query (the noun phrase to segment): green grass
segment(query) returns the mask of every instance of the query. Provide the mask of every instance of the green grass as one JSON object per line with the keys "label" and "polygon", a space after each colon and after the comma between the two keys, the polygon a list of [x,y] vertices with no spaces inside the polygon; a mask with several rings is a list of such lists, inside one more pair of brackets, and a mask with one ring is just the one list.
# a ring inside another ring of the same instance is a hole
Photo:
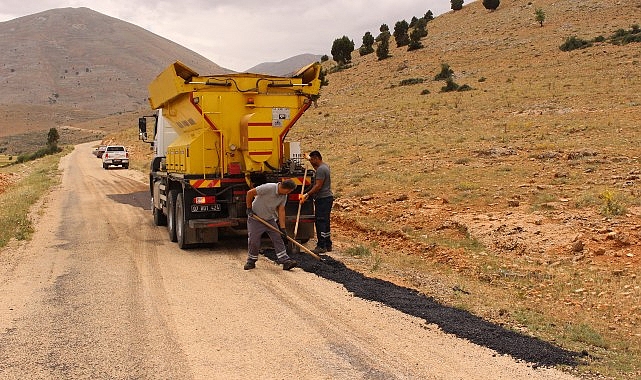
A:
{"label": "green grass", "polygon": [[34,231],[32,221],[29,216],[30,209],[40,199],[48,194],[51,187],[60,182],[60,176],[57,168],[60,158],[69,151],[63,151],[62,153],[51,155],[20,165],[14,165],[4,168],[2,172],[17,171],[27,173],[24,177],[6,189],[0,196],[0,242],[0,248],[6,246],[11,239],[22,240],[28,240]]}

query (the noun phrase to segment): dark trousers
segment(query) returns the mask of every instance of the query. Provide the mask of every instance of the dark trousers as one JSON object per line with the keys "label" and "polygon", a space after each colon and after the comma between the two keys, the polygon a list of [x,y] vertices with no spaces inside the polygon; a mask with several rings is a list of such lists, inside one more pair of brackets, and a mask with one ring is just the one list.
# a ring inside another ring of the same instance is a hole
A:
{"label": "dark trousers", "polygon": [[315,224],[317,239],[317,247],[328,249],[332,248],[330,225],[330,214],[332,209],[334,198],[332,196],[328,197],[315,199]]}

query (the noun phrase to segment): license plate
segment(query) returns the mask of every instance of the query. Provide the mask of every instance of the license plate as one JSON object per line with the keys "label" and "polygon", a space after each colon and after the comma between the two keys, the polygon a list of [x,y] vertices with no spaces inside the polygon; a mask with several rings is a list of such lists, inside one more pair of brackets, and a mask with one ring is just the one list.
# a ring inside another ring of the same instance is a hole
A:
{"label": "license plate", "polygon": [[221,205],[219,204],[214,204],[212,205],[192,205],[191,207],[191,211],[194,212],[217,212],[221,210]]}
{"label": "license plate", "polygon": [[119,164],[117,163],[121,163],[121,160],[117,159],[113,160],[113,162]]}

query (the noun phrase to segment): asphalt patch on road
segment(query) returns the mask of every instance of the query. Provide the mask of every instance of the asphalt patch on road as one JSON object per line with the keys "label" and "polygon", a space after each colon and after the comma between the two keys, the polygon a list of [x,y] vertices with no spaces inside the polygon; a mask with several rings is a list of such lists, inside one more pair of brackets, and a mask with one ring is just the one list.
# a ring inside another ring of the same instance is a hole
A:
{"label": "asphalt patch on road", "polygon": [[[321,255],[322,261],[318,261],[309,255],[303,253],[290,255],[299,262],[299,267],[308,272],[343,285],[354,296],[383,304],[407,314],[423,319],[426,323],[438,325],[442,331],[491,349],[502,355],[508,355],[516,359],[531,363],[535,367],[553,367],[559,365],[578,366],[578,360],[583,354],[564,349],[537,338],[524,335],[487,321],[466,311],[443,305],[432,298],[420,293],[416,290],[400,286],[384,280],[369,277],[348,268],[341,262],[328,255]],[[275,261],[274,250],[264,250],[264,255]]]}

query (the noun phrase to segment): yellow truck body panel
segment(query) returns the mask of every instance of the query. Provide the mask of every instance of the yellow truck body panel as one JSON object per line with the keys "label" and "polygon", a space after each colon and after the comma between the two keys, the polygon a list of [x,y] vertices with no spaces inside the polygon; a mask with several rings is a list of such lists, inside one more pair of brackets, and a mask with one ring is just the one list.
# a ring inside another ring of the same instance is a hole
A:
{"label": "yellow truck body panel", "polygon": [[318,95],[320,88],[320,64],[316,63],[307,66],[291,77],[279,77],[250,73],[201,76],[180,62],[175,62],[155,78],[149,86],[149,101],[152,108],[161,110],[179,136],[167,148],[166,165],[167,171],[182,174],[221,177],[238,168],[244,173],[264,171],[268,168],[280,168],[283,163],[285,137],[291,128],[310,105],[314,96]]}

